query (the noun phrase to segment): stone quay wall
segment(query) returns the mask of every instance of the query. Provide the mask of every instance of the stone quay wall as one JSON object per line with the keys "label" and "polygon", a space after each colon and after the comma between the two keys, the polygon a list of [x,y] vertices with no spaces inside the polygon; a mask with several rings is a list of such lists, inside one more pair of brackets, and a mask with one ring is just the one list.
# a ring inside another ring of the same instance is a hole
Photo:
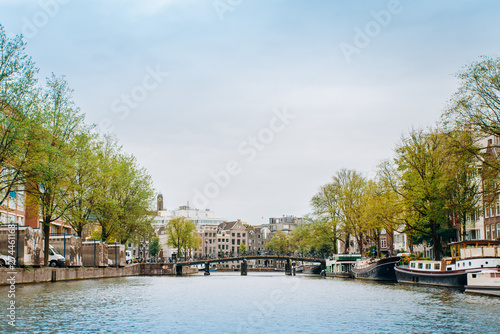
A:
{"label": "stone quay wall", "polygon": [[[39,283],[87,279],[110,278],[118,277],[137,276],[176,275],[175,265],[155,264],[143,263],[141,264],[134,264],[123,267],[106,267],[102,268],[92,267],[66,268],[54,268],[50,267],[30,268],[17,268],[13,269],[5,268],[0,268],[0,285],[11,285],[11,278],[15,276],[15,284]],[[197,268],[183,267],[183,274],[192,274],[198,272]]]}

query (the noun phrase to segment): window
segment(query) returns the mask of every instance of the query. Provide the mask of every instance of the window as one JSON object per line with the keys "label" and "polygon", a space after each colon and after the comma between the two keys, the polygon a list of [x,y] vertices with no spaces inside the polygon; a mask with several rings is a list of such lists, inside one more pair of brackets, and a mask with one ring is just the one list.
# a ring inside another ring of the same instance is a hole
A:
{"label": "window", "polygon": [[415,263],[413,263],[415,262],[411,263],[411,268],[415,268]]}
{"label": "window", "polygon": [[245,237],[246,235],[246,233],[244,233],[243,232],[242,237]]}
{"label": "window", "polygon": [[423,263],[418,263],[418,269],[423,269]]}
{"label": "window", "polygon": [[239,238],[240,237],[240,233],[237,233],[237,237]]}
{"label": "window", "polygon": [[381,248],[387,248],[387,241],[385,237],[383,238],[381,238]]}
{"label": "window", "polygon": [[434,269],[436,270],[440,270],[440,264],[439,263],[435,263],[434,265]]}
{"label": "window", "polygon": [[232,233],[232,237],[235,237],[235,233]]}
{"label": "window", "polygon": [[490,225],[487,225],[486,228],[486,239],[491,239],[491,234]]}
{"label": "window", "polygon": [[425,269],[431,269],[431,264],[429,263],[427,263],[425,267]]}
{"label": "window", "polygon": [[497,223],[497,238],[500,238],[500,223]]}

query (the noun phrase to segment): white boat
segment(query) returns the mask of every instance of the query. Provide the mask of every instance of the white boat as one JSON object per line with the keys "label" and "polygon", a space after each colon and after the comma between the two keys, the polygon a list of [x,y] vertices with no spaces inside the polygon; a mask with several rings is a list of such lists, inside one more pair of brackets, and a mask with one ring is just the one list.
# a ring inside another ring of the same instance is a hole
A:
{"label": "white boat", "polygon": [[486,270],[476,273],[467,273],[467,283],[465,292],[470,293],[498,296],[500,297],[500,270]]}
{"label": "white boat", "polygon": [[472,273],[478,273],[485,270],[496,269],[500,264],[500,242],[488,240],[476,240],[472,241],[463,241],[450,244],[452,258],[444,259],[440,261],[420,260],[411,260],[408,265],[399,265],[395,267],[397,281],[402,283],[423,284],[463,288],[467,283],[467,274]]}

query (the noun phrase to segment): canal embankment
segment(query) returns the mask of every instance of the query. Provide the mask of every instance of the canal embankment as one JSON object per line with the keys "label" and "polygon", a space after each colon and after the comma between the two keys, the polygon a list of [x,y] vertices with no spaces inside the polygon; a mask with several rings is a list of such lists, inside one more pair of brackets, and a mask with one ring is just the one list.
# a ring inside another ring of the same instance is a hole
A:
{"label": "canal embankment", "polygon": [[[177,273],[174,265],[142,263],[143,264],[134,264],[122,267],[87,267],[65,268],[42,267],[34,268],[29,267],[9,269],[10,268],[0,268],[0,285],[10,285],[14,276],[16,284],[24,284],[48,282],[52,282],[76,280],[90,279],[111,278],[133,276],[151,276],[176,275]],[[183,267],[182,274],[190,274],[197,273],[198,269],[187,267]]]}

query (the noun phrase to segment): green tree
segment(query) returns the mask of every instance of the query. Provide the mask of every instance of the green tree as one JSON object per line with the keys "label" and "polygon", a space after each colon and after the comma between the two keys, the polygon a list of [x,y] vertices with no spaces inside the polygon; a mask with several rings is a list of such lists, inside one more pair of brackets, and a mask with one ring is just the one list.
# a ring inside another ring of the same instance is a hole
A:
{"label": "green tree", "polygon": [[294,246],[300,253],[307,254],[313,251],[313,247],[311,241],[313,236],[314,230],[312,227],[312,220],[306,216],[302,221],[302,223],[295,229],[291,232],[291,241]]}
{"label": "green tree", "polygon": [[285,254],[290,251],[292,251],[291,243],[288,235],[286,234],[282,231],[277,231],[275,235],[271,238],[271,240],[267,242],[265,246],[266,250],[274,252],[281,255]]}
{"label": "green tree", "polygon": [[100,144],[97,140],[95,135],[93,135],[88,132],[83,132],[76,135],[72,144],[74,155],[74,166],[73,173],[69,174],[72,187],[68,188],[67,196],[61,200],[69,202],[68,208],[63,215],[64,220],[76,231],[77,235],[81,237],[85,229],[91,221],[96,204],[99,200],[99,195],[95,192],[98,187],[99,178],[97,177],[98,165],[98,161],[96,153],[100,148]]}
{"label": "green tree", "polygon": [[149,245],[149,252],[151,256],[151,257],[156,258],[158,255],[160,251],[161,247],[159,237],[154,237]]}
{"label": "green tree", "polygon": [[[452,130],[447,133],[448,145],[447,154],[448,158],[447,193],[447,206],[449,210],[449,215],[453,222],[460,226],[462,240],[466,240],[466,226],[467,218],[474,218],[474,216],[479,209],[479,201],[482,197],[485,203],[493,203],[497,201],[498,185],[497,171],[488,164],[483,164],[483,168],[478,168],[478,161],[475,154],[479,149],[473,135],[469,132]],[[481,179],[484,185],[481,188]]]}
{"label": "green tree", "polygon": [[481,60],[464,67],[457,75],[460,82],[459,88],[452,100],[452,104],[444,116],[446,122],[454,124],[456,128],[462,131],[469,130],[481,137],[495,136],[500,137],[500,57],[495,58],[483,56]]}
{"label": "green tree", "polygon": [[[365,202],[367,198],[367,181],[359,172],[352,170],[347,170],[343,169],[338,171],[334,177],[334,183],[338,184],[340,191],[339,201],[338,199],[340,218],[344,227],[344,232],[347,236],[352,235],[355,237],[361,254],[363,254],[364,249],[365,235],[369,228],[364,218],[364,214]],[[346,238],[347,243],[349,238]]]}
{"label": "green tree", "polygon": [[1,169],[0,178],[0,205],[5,201],[10,191],[22,190],[26,181],[24,169],[29,157],[32,153],[32,146],[26,137],[38,126],[32,120],[33,116],[40,104],[40,96],[36,78],[38,71],[31,59],[25,52],[25,43],[20,35],[9,39],[5,33],[4,28],[0,24],[0,165]]}
{"label": "green tree", "polygon": [[154,199],[154,195],[151,178],[145,169],[138,166],[136,159],[133,155],[122,154],[121,149],[113,139],[106,137],[102,150],[98,151],[97,174],[98,182],[94,189],[92,211],[102,229],[102,240],[106,241],[109,237],[113,237],[123,243],[130,239],[146,234],[150,234],[152,218],[150,209]]}
{"label": "green tree", "polygon": [[245,241],[243,241],[238,248],[238,253],[241,254],[245,254],[246,252],[246,246],[244,242]]}
{"label": "green tree", "polygon": [[433,247],[435,259],[440,259],[442,253],[441,244],[443,240],[449,240],[452,231],[447,204],[447,196],[449,157],[447,153],[447,146],[446,137],[436,129],[426,132],[420,130],[411,132],[409,136],[403,139],[396,151],[396,161],[401,179],[399,193],[404,198],[405,204],[408,209],[406,223],[408,229],[414,232],[415,242],[429,241]]}
{"label": "green tree", "polygon": [[25,170],[30,182],[27,188],[29,195],[27,204],[38,215],[38,208],[42,218],[45,243],[45,265],[48,266],[49,240],[51,223],[63,217],[67,209],[72,206],[74,202],[65,200],[72,188],[71,176],[74,172],[74,150],[71,144],[77,134],[84,131],[83,116],[72,100],[72,91],[65,80],[52,75],[47,81],[47,88],[37,121],[39,126],[30,134],[30,143],[35,149]]}
{"label": "green tree", "polygon": [[321,187],[319,192],[311,199],[311,204],[313,211],[314,220],[321,221],[321,229],[325,231],[329,237],[332,249],[334,254],[338,254],[337,243],[339,232],[339,227],[341,224],[339,211],[340,209],[339,200],[341,193],[339,184],[335,181]]}
{"label": "green tree", "polygon": [[172,247],[177,248],[177,252],[178,258],[188,254],[189,250],[196,249],[200,246],[201,242],[196,233],[196,227],[194,223],[188,219],[184,217],[177,217],[170,220],[166,226],[167,240],[167,245]]}

